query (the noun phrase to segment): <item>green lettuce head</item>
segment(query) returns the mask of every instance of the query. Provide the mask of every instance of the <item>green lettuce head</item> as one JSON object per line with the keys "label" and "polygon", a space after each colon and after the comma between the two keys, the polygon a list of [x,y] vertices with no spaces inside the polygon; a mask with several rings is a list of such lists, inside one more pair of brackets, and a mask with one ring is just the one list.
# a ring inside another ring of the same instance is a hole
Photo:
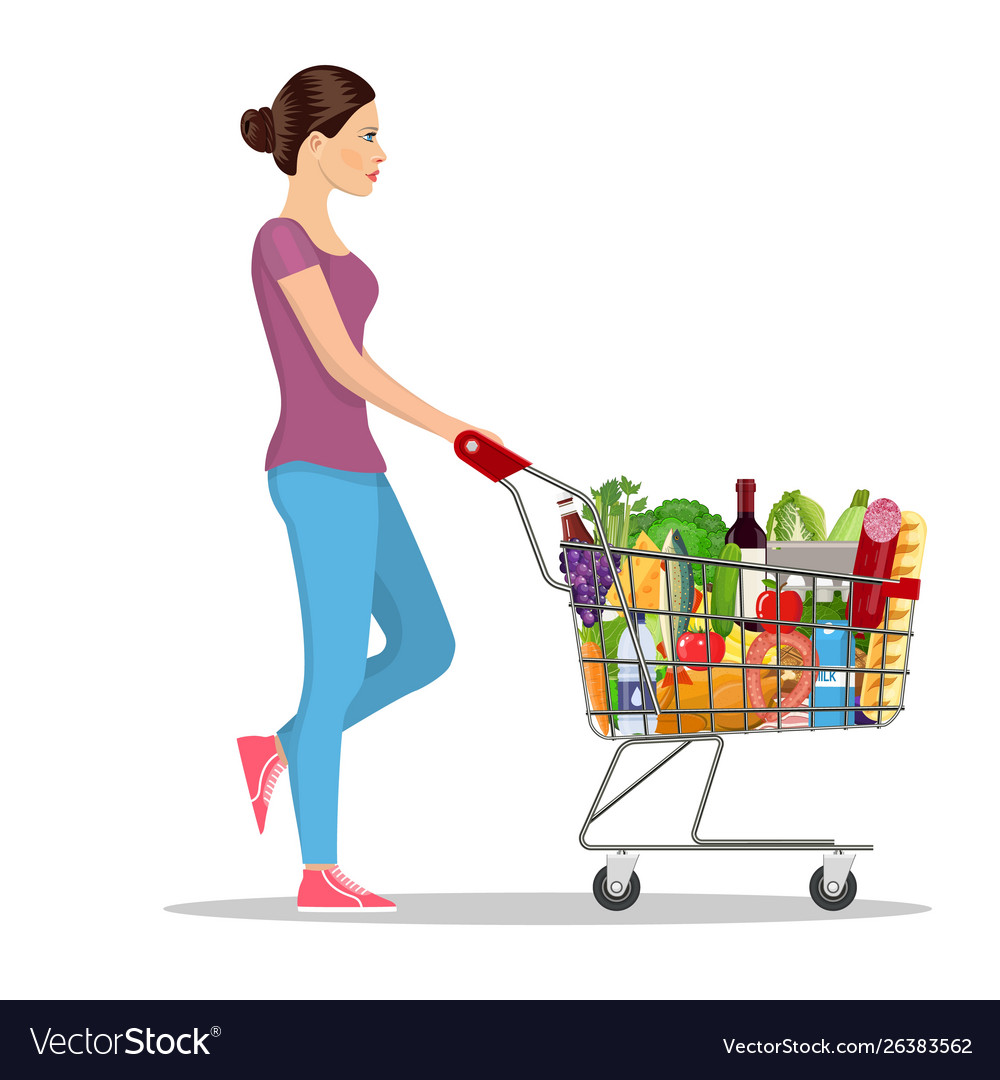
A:
{"label": "green lettuce head", "polygon": [[774,504],[769,515],[766,528],[767,539],[774,541],[824,541],[827,535],[824,511],[818,503],[796,491],[785,492],[780,500]]}

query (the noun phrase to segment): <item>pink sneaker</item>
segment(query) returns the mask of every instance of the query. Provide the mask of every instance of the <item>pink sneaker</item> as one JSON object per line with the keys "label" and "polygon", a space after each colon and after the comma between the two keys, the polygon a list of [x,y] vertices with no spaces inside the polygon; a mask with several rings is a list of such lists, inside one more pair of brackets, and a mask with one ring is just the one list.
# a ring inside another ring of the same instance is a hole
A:
{"label": "pink sneaker", "polygon": [[237,740],[241,759],[259,831],[263,832],[268,807],[275,783],[286,768],[282,763],[278,754],[274,735],[265,737],[244,737]]}
{"label": "pink sneaker", "polygon": [[298,893],[298,912],[394,912],[398,909],[394,903],[365,889],[350,879],[336,866],[325,870],[303,870],[303,878]]}

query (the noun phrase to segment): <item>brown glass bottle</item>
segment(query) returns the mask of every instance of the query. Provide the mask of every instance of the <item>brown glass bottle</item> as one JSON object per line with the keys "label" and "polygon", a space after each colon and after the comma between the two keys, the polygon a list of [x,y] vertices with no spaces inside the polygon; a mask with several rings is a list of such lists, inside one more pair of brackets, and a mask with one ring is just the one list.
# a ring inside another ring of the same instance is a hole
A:
{"label": "brown glass bottle", "polygon": [[573,507],[573,497],[557,501],[557,505],[562,508],[562,526],[563,540],[574,540],[588,544],[593,544],[594,540],[577,511]]}

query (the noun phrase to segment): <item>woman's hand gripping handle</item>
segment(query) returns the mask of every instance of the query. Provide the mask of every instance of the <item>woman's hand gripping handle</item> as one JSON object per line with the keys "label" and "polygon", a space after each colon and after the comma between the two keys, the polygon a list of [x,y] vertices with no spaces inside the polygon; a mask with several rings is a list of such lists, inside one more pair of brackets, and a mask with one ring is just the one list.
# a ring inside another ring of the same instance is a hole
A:
{"label": "woman's hand gripping handle", "polygon": [[505,448],[501,442],[491,433],[480,430],[466,429],[458,434],[454,442],[456,453],[464,461],[472,467],[495,482],[531,465],[530,461]]}

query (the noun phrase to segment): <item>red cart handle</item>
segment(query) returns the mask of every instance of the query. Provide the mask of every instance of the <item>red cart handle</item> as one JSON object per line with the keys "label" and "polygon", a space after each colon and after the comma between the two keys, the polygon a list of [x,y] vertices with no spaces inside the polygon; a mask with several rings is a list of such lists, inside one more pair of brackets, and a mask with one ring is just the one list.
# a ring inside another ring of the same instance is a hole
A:
{"label": "red cart handle", "polygon": [[455,440],[455,451],[461,459],[481,473],[496,482],[532,464],[530,461],[516,454],[473,429],[469,429],[460,433]]}
{"label": "red cart handle", "polygon": [[886,598],[895,598],[914,601],[920,597],[920,578],[902,578],[889,584],[882,584],[881,589],[881,598],[880,603],[884,604]]}

